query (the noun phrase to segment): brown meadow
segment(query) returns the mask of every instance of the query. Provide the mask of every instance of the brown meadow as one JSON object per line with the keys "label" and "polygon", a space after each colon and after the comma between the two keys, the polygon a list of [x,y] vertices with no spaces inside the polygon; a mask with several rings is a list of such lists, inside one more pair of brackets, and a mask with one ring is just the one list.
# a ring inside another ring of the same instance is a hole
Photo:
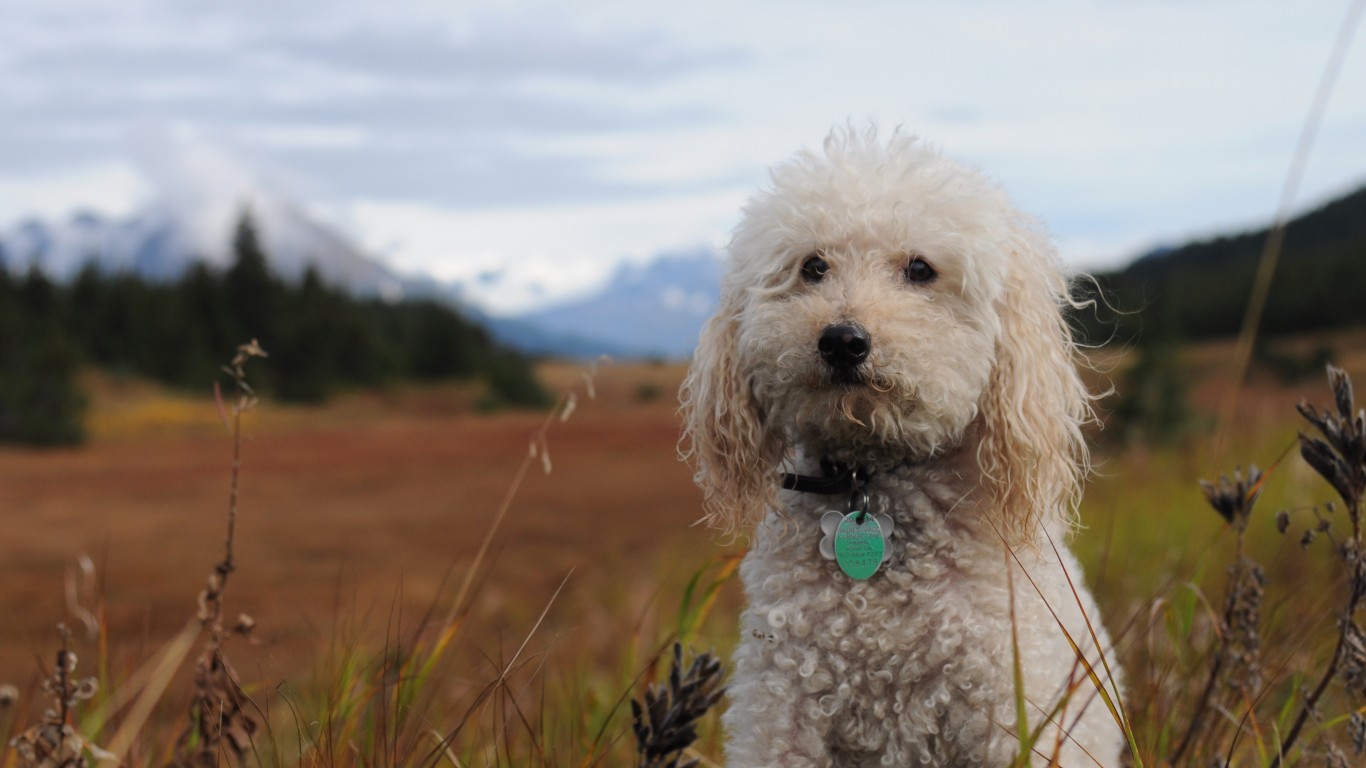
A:
{"label": "brown meadow", "polygon": [[[259,621],[258,645],[233,649],[237,665],[247,678],[281,679],[304,674],[335,619],[371,616],[371,640],[381,641],[392,610],[415,620],[465,573],[544,416],[538,413],[476,414],[468,391],[450,386],[353,395],[322,408],[282,408],[268,402],[248,414],[236,549],[238,564],[227,598],[229,612],[246,611]],[[95,563],[115,652],[144,656],[180,629],[192,612],[201,576],[221,553],[231,445],[209,395],[191,402],[133,383],[96,381],[91,444],[75,450],[0,449],[0,506],[9,522],[0,543],[0,596],[6,630],[0,633],[0,681],[24,682],[37,674],[36,652],[46,661],[57,621],[79,624],[68,610],[63,585],[82,553]],[[613,642],[594,621],[606,603],[635,602],[643,614],[670,568],[683,580],[718,550],[711,534],[693,524],[700,503],[686,467],[677,461],[674,398],[681,367],[644,365],[609,366],[594,378],[591,400],[581,366],[548,365],[542,377],[555,390],[578,388],[579,408],[548,437],[550,475],[538,463],[519,489],[493,547],[475,611],[496,646],[496,632],[519,638],[564,578],[574,572],[550,616],[561,642],[610,651]]]}

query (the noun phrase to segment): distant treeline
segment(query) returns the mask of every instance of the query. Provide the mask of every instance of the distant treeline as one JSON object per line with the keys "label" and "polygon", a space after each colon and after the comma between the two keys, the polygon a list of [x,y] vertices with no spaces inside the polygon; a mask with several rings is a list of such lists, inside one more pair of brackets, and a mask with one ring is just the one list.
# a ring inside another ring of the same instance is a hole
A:
{"label": "distant treeline", "polygon": [[[1076,321],[1088,341],[1103,342],[1116,338],[1127,342],[1144,335],[1160,334],[1193,340],[1235,335],[1241,327],[1258,265],[1270,232],[1263,230],[1196,243],[1141,258],[1123,270],[1096,276],[1109,305],[1121,312],[1117,315],[1101,306],[1099,314],[1088,310],[1077,313]],[[1366,325],[1366,192],[1366,187],[1290,221],[1259,331],[1267,336]]]}
{"label": "distant treeline", "polygon": [[253,383],[261,390],[288,401],[320,401],[338,390],[406,380],[481,379],[487,384],[486,405],[540,406],[547,401],[527,358],[494,342],[484,328],[439,302],[360,299],[325,284],[311,267],[296,284],[273,275],[250,220],[244,216],[234,235],[234,265],[222,271],[197,262],[176,282],[150,282],[132,274],[107,274],[89,265],[68,284],[55,284],[36,270],[19,277],[0,266],[0,441],[59,444],[79,441],[81,398],[73,379],[82,364],[143,375],[180,388],[206,387],[239,344],[254,338],[270,353],[269,361],[253,370]]}

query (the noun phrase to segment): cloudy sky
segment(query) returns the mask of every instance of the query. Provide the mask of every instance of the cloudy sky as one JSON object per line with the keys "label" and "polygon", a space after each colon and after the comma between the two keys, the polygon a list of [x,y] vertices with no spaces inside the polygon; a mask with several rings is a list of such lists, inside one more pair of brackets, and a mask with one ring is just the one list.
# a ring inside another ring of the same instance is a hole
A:
{"label": "cloudy sky", "polygon": [[[1269,220],[1318,79],[1347,12],[1348,0],[1111,0],[941,0],[882,2],[692,0],[685,2],[292,1],[5,0],[0,15],[0,229],[28,215],[62,217],[78,206],[118,215],[197,186],[224,189],[229,198],[265,188],[296,198],[397,267],[452,279],[485,276],[487,305],[506,311],[586,287],[623,261],[644,261],[661,252],[723,246],[746,194],[765,181],[765,167],[848,120],[904,126],[1000,179],[1021,206],[1048,220],[1070,262],[1089,269],[1119,262],[1151,246]],[[1366,41],[1358,39],[1346,58],[1298,199],[1307,206],[1366,182]]]}

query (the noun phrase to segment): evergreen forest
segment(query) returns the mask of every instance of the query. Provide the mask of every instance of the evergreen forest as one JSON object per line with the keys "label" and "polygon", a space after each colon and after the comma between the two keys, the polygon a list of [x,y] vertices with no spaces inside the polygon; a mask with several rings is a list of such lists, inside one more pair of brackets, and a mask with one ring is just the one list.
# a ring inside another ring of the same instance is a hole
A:
{"label": "evergreen forest", "polygon": [[526,357],[495,342],[484,328],[448,305],[430,300],[392,302],[358,298],[326,284],[311,266],[296,283],[272,274],[250,218],[244,215],[234,234],[232,266],[219,271],[199,261],[174,282],[152,282],[132,274],[108,274],[90,264],[68,283],[55,283],[35,269],[18,275],[0,267],[0,442],[50,445],[80,442],[83,399],[75,375],[85,366],[148,377],[180,389],[208,387],[238,345],[255,338],[271,357],[252,377],[261,392],[285,401],[318,402],[341,390],[407,381],[482,380],[487,386],[483,406],[540,407],[548,401]]}

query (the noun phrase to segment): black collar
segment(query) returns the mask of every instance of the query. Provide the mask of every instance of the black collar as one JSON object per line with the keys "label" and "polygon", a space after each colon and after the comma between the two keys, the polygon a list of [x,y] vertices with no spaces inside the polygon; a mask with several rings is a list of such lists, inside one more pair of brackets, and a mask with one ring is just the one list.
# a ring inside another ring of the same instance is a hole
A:
{"label": "black collar", "polygon": [[832,495],[855,492],[868,480],[871,473],[861,467],[853,467],[823,459],[820,464],[822,474],[818,476],[789,473],[783,473],[781,487],[785,490],[826,495]]}
{"label": "black collar", "polygon": [[781,488],[799,492],[832,495],[848,494],[848,509],[851,514],[857,513],[860,524],[869,511],[869,496],[866,485],[871,472],[860,466],[851,467],[833,462],[823,458],[820,463],[822,474],[817,476],[783,473]]}

